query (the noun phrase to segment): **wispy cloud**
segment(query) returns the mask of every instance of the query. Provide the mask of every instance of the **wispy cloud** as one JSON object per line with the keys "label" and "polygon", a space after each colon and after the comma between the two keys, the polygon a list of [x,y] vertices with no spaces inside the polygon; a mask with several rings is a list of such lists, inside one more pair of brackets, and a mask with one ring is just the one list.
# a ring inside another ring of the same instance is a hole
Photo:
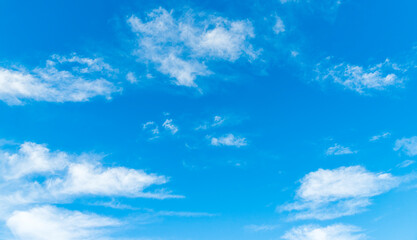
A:
{"label": "wispy cloud", "polygon": [[390,137],[391,135],[391,133],[387,132],[385,132],[379,135],[373,136],[372,136],[369,141],[377,141],[381,139]]}
{"label": "wispy cloud", "polygon": [[195,79],[199,76],[206,76],[212,74],[206,65],[207,61],[220,60],[233,62],[245,55],[251,59],[256,58],[257,54],[248,40],[254,37],[252,24],[246,20],[241,20],[233,21],[222,17],[209,15],[202,18],[203,14],[193,15],[190,11],[177,18],[174,15],[173,11],[169,12],[161,7],[150,12],[145,20],[141,19],[134,15],[129,18],[128,22],[133,32],[137,34],[138,45],[135,53],[141,60],[155,64],[158,71],[176,80],[174,84],[191,87],[196,87]]}
{"label": "wispy cloud", "polygon": [[405,168],[415,163],[415,161],[413,160],[406,160],[402,162],[397,165],[397,167],[401,168]]}
{"label": "wispy cloud", "polygon": [[212,137],[211,140],[211,145],[218,146],[231,146],[240,147],[248,145],[246,139],[241,137],[237,137],[232,134],[228,134],[217,138],[216,137]]}
{"label": "wispy cloud", "polygon": [[283,20],[278,16],[276,16],[276,20],[275,23],[273,27],[273,31],[277,34],[284,32],[285,32],[285,26]]}
{"label": "wispy cloud", "polygon": [[35,204],[53,204],[63,202],[70,202],[74,199],[86,196],[95,197],[99,196],[120,197],[120,196],[164,199],[165,198],[182,198],[182,196],[172,195],[163,189],[151,191],[146,191],[147,187],[162,185],[168,181],[167,177],[159,175],[146,173],[142,170],[119,167],[104,167],[100,162],[102,156],[87,154],[77,155],[59,151],[51,151],[44,145],[28,142],[22,144],[15,153],[13,149],[2,150],[0,157],[1,164],[0,169],[2,176],[0,180],[0,199],[2,203],[0,210],[0,216],[7,216],[13,209],[31,206]]}
{"label": "wispy cloud", "polygon": [[349,147],[345,147],[338,144],[336,144],[333,146],[328,148],[326,152],[326,155],[343,155],[356,153],[356,151],[352,151]]}
{"label": "wispy cloud", "polygon": [[363,234],[361,229],[357,227],[349,225],[338,224],[334,224],[329,226],[323,227],[312,225],[305,225],[298,227],[292,229],[285,233],[285,235],[281,238],[288,240],[354,240],[367,239],[365,234]]}
{"label": "wispy cloud", "polygon": [[346,88],[357,92],[361,94],[367,94],[369,91],[374,90],[380,91],[388,89],[390,87],[401,87],[405,79],[404,75],[405,69],[387,59],[384,62],[366,67],[344,63],[332,63],[332,58],[328,57],[326,60],[318,64],[316,70],[318,74],[317,80],[330,80],[345,87]]}
{"label": "wispy cloud", "polygon": [[76,211],[71,211],[46,205],[41,207],[36,207],[29,210],[21,211],[15,211],[7,220],[7,226],[15,236],[19,239],[48,240],[52,239],[69,240],[110,239],[106,235],[108,228],[118,226],[121,224],[118,220],[93,214],[87,214]]}
{"label": "wispy cloud", "polygon": [[373,173],[360,166],[352,166],[350,167],[342,167],[331,170],[318,169],[320,170],[308,174],[300,181],[301,185],[297,191],[296,198],[298,200],[293,203],[285,205],[279,208],[282,211],[296,211],[294,219],[315,219],[324,220],[337,218],[343,216],[352,215],[363,211],[366,206],[370,205],[370,198],[386,192],[400,185],[401,179],[393,176],[388,173]]}
{"label": "wispy cloud", "polygon": [[173,124],[173,120],[171,119],[166,119],[162,126],[166,129],[170,131],[173,135],[177,133],[179,129],[178,128],[177,126]]}
{"label": "wispy cloud", "polygon": [[75,55],[71,57],[63,57],[55,55],[46,62],[46,66],[42,68],[40,67],[30,70],[24,68],[12,67],[8,68],[0,67],[0,100],[5,102],[10,105],[20,105],[30,101],[63,102],[82,102],[87,101],[94,97],[103,96],[110,100],[112,93],[120,91],[120,88],[116,87],[113,83],[103,78],[105,74],[114,70],[100,59],[81,58]]}
{"label": "wispy cloud", "polygon": [[257,225],[251,224],[253,225],[249,225],[245,226],[245,229],[255,232],[259,232],[270,231],[274,230],[280,226],[278,225]]}
{"label": "wispy cloud", "polygon": [[414,137],[398,139],[396,140],[394,150],[397,151],[401,151],[407,155],[410,156],[416,156],[417,154],[417,136],[412,136]]}

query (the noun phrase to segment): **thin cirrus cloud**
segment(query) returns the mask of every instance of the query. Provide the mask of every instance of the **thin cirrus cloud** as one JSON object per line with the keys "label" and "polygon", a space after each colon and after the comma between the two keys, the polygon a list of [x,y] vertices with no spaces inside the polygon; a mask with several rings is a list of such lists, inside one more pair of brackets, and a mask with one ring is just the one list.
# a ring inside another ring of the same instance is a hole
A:
{"label": "thin cirrus cloud", "polygon": [[323,227],[312,225],[305,225],[298,227],[293,228],[285,233],[282,238],[288,240],[356,240],[367,239],[365,234],[363,234],[361,229],[357,227],[350,225],[339,224],[329,225],[330,226]]}
{"label": "thin cirrus cloud", "polygon": [[278,225],[269,225],[265,224],[261,225],[256,225],[253,224],[245,226],[245,229],[255,232],[261,232],[270,231],[274,230],[280,226]]}
{"label": "thin cirrus cloud", "polygon": [[349,167],[342,167],[331,170],[320,169],[314,172],[310,172],[300,181],[301,185],[296,193],[296,202],[279,207],[279,210],[284,211],[296,212],[293,219],[313,219],[326,220],[355,214],[364,211],[366,207],[371,204],[370,198],[384,193],[400,185],[401,179],[388,173],[375,173],[368,171],[361,166],[353,166]]}
{"label": "thin cirrus cloud", "polygon": [[328,148],[326,152],[326,155],[344,155],[356,153],[356,151],[352,151],[349,147],[345,147],[338,144],[336,144],[333,146]]}
{"label": "thin cirrus cloud", "polygon": [[241,137],[237,137],[232,134],[226,134],[226,135],[219,137],[212,137],[211,140],[211,145],[216,146],[231,146],[240,147],[248,145],[246,139]]}
{"label": "thin cirrus cloud", "polygon": [[417,136],[412,136],[414,137],[407,138],[397,139],[395,143],[394,150],[395,151],[400,151],[404,153],[409,156],[416,156],[417,154]]}
{"label": "thin cirrus cloud", "polygon": [[83,213],[76,211],[71,211],[47,205],[39,207],[35,207],[29,210],[20,210],[13,212],[6,222],[7,227],[10,229],[14,236],[20,239],[45,240],[55,239],[66,240],[70,240],[109,239],[106,235],[108,228],[119,226],[123,223],[115,219],[114,219],[93,214]]}
{"label": "thin cirrus cloud", "polygon": [[115,71],[112,67],[99,58],[94,59],[88,58],[84,58],[74,55],[68,57],[53,55],[46,63],[46,67],[38,67],[30,70],[20,67],[9,67],[11,68],[0,67],[0,100],[5,102],[10,105],[21,105],[30,101],[61,102],[83,102],[88,101],[92,98],[100,96],[110,99],[112,94],[121,90],[112,83],[105,79]]}
{"label": "thin cirrus cloud", "polygon": [[391,136],[391,133],[389,132],[385,132],[379,135],[372,136],[369,141],[373,142],[376,141],[380,140],[381,139],[387,138]]}
{"label": "thin cirrus cloud", "polygon": [[317,80],[320,81],[325,81],[330,80],[337,84],[341,85],[347,89],[352,90],[360,94],[368,94],[372,91],[381,91],[386,90],[389,88],[402,86],[405,80],[404,73],[408,70],[402,68],[397,64],[393,63],[388,59],[381,63],[366,67],[344,63],[333,63],[331,56],[317,65],[316,72],[318,73]]}
{"label": "thin cirrus cloud", "polygon": [[137,35],[137,47],[135,54],[144,62],[149,62],[153,63],[158,71],[174,79],[174,83],[178,85],[192,87],[198,87],[195,81],[198,76],[206,76],[212,74],[206,63],[212,61],[224,61],[233,62],[242,57],[254,59],[259,55],[248,41],[254,37],[254,31],[251,23],[247,20],[231,20],[218,16],[211,15],[201,18],[189,12],[176,18],[173,11],[168,11],[162,8],[158,8],[151,11],[145,20],[133,15],[127,20],[132,30]]}

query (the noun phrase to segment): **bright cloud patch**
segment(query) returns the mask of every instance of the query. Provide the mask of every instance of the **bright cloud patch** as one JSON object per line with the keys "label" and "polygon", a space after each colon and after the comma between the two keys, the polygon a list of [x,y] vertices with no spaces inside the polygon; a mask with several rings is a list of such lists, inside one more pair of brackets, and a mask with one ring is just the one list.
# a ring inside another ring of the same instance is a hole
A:
{"label": "bright cloud patch", "polygon": [[44,206],[42,207],[37,207],[27,211],[16,211],[7,219],[7,226],[15,236],[19,239],[44,240],[56,239],[65,240],[77,240],[100,239],[105,239],[103,235],[105,227],[112,227],[120,225],[119,221],[109,218],[91,214],[85,214],[80,212],[64,210],[50,206]]}
{"label": "bright cloud patch", "polygon": [[63,152],[51,152],[46,146],[30,142],[26,142],[21,145],[17,153],[12,153],[5,151],[0,152],[0,160],[2,163],[2,174],[4,178],[9,179],[16,179],[31,174],[48,173],[63,169],[66,167],[69,160],[69,155]]}
{"label": "bright cloud patch", "polygon": [[366,235],[362,234],[360,229],[354,226],[340,224],[331,225],[326,227],[321,227],[310,225],[306,225],[294,228],[287,232],[285,234],[282,238],[288,240],[355,240],[366,239]]}
{"label": "bright cloud patch", "polygon": [[355,91],[362,94],[366,93],[370,90],[385,90],[389,87],[396,87],[401,86],[404,80],[402,76],[405,71],[395,64],[390,62],[388,59],[382,63],[367,67],[365,67],[343,63],[342,63],[326,67],[324,66],[330,62],[331,58],[328,58],[326,61],[319,64],[317,70],[319,74],[319,79],[325,80],[329,79],[336,83],[341,85],[348,89]]}
{"label": "bright cloud patch", "polygon": [[408,138],[404,138],[396,140],[394,150],[397,151],[401,151],[408,155],[409,156],[416,156],[417,154],[417,136],[415,136]]}
{"label": "bright cloud patch", "polygon": [[232,134],[228,134],[224,136],[218,138],[214,137],[211,138],[211,145],[218,146],[231,146],[240,147],[248,145],[245,138],[237,137],[236,137]]}
{"label": "bright cloud patch", "polygon": [[326,152],[326,155],[343,155],[356,153],[353,151],[348,147],[345,147],[338,144],[335,144],[333,147],[329,147]]}
{"label": "bright cloud patch", "polygon": [[322,220],[335,218],[348,215],[352,215],[357,213],[363,211],[366,206],[370,205],[370,198],[386,192],[399,185],[400,179],[388,173],[373,173],[360,166],[354,166],[350,167],[342,167],[332,170],[319,169],[318,171],[307,174],[301,181],[301,185],[297,192],[297,202],[286,205],[281,210],[292,211],[297,211],[295,219],[318,219]]}
{"label": "bright cloud patch", "polygon": [[170,131],[173,135],[174,134],[178,132],[178,128],[177,126],[173,124],[173,120],[171,119],[167,119],[163,124],[162,126],[166,129]]}
{"label": "bright cloud patch", "polygon": [[127,19],[133,32],[137,34],[138,42],[138,48],[135,54],[145,61],[154,63],[160,72],[174,78],[176,84],[191,87],[196,87],[195,79],[199,76],[205,76],[212,73],[205,64],[211,60],[235,61],[241,57],[246,56],[252,59],[257,55],[252,46],[248,42],[249,39],[254,37],[253,28],[249,21],[242,20],[232,21],[222,17],[214,16],[208,16],[203,19],[197,18],[191,14],[184,15],[176,18],[173,12],[169,12],[162,8],[158,8],[149,13],[146,20],[141,19],[134,15]]}
{"label": "bright cloud patch", "polygon": [[133,197],[148,196],[153,196],[142,192],[145,188],[155,184],[163,184],[168,181],[165,177],[152,174],[147,174],[140,170],[128,169],[123,167],[105,168],[91,164],[81,163],[83,164],[70,164],[66,177],[51,180],[47,183],[47,187],[53,194],[76,195],[89,195],[112,196],[129,196]]}
{"label": "bright cloud patch", "polygon": [[0,179],[0,199],[2,203],[0,207],[0,219],[5,217],[14,210],[38,204],[52,204],[64,202],[68,203],[74,199],[86,196],[93,197],[108,197],[155,198],[159,199],[170,198],[178,198],[183,197],[169,194],[166,190],[158,189],[151,191],[146,191],[149,187],[165,184],[169,179],[159,175],[146,173],[142,170],[132,169],[121,167],[105,167],[100,163],[101,157],[96,155],[86,154],[78,155],[57,151],[51,151],[44,145],[26,142],[16,151],[8,149],[1,152],[1,160],[0,171],[3,175]]}
{"label": "bright cloud patch", "polygon": [[36,68],[30,71],[24,69],[0,67],[0,99],[10,105],[14,105],[23,104],[28,101],[65,102],[82,102],[87,101],[96,96],[103,96],[110,99],[112,93],[119,91],[112,83],[103,78],[101,72],[113,71],[111,67],[100,59],[81,58],[76,56],[70,58],[54,56],[51,60],[48,60],[45,68]]}

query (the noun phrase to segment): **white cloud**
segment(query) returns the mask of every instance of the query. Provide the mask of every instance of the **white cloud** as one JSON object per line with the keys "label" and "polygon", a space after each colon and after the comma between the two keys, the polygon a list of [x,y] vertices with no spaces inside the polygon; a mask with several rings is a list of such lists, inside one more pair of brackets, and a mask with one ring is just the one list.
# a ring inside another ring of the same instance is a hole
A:
{"label": "white cloud", "polygon": [[194,129],[197,130],[206,130],[210,128],[211,127],[216,127],[220,126],[225,122],[226,118],[217,115],[215,116],[214,116],[212,121],[208,122],[207,121],[200,125],[196,128]]}
{"label": "white cloud", "polygon": [[287,232],[285,234],[282,238],[288,240],[355,240],[366,239],[366,237],[359,228],[349,225],[338,224],[334,224],[326,227],[322,227],[311,225],[306,225],[294,228]]}
{"label": "white cloud", "polygon": [[20,178],[27,175],[34,174],[46,173],[50,173],[55,171],[64,169],[67,165],[69,160],[69,155],[63,152],[55,151],[57,152],[51,152],[46,146],[30,142],[26,142],[21,144],[19,149],[17,153],[12,153],[5,151],[0,151],[0,160],[3,166],[1,170],[3,177],[7,179],[13,179]]}
{"label": "white cloud", "polygon": [[233,62],[243,56],[247,56],[252,59],[256,57],[257,54],[248,42],[249,39],[254,37],[253,28],[249,21],[232,21],[222,17],[212,16],[207,16],[203,19],[201,19],[202,14],[198,14],[199,18],[189,13],[175,19],[173,12],[169,12],[161,7],[150,12],[145,21],[133,15],[127,20],[133,32],[137,34],[138,44],[136,55],[146,62],[151,62],[155,64],[160,72],[174,78],[176,84],[191,87],[196,87],[195,79],[199,76],[206,76],[212,73],[205,64],[211,60],[221,60]]}
{"label": "white cloud", "polygon": [[389,87],[400,87],[404,81],[403,74],[406,70],[402,69],[396,64],[391,62],[387,59],[382,63],[376,64],[372,66],[366,67],[342,63],[326,67],[323,65],[329,64],[332,58],[328,58],[324,61],[317,65],[317,71],[319,74],[318,80],[325,80],[329,79],[338,84],[342,85],[346,88],[357,92],[361,94],[365,94],[370,90],[378,90],[380,91],[385,90]]}
{"label": "white cloud", "polygon": [[184,196],[172,195],[165,189],[157,189],[150,191],[145,191],[150,187],[164,184],[168,181],[167,177],[159,175],[146,173],[142,170],[119,167],[105,167],[99,162],[103,156],[88,154],[75,155],[59,151],[51,151],[44,145],[28,142],[21,145],[18,150],[3,150],[0,168],[1,175],[0,182],[0,219],[5,217],[15,209],[36,204],[46,204],[67,203],[84,196],[95,197],[101,196],[116,197],[122,196],[136,198],[140,197],[160,199],[171,198],[181,198]]}
{"label": "white cloud", "polygon": [[146,197],[164,198],[169,197],[162,194],[143,193],[143,190],[152,185],[159,185],[167,182],[167,178],[153,174],[147,174],[141,170],[129,169],[122,167],[104,168],[101,166],[88,163],[74,163],[69,166],[66,177],[48,180],[46,187],[51,193],[53,195],[87,195],[110,196]]}
{"label": "white cloud", "polygon": [[343,155],[356,153],[356,151],[352,151],[349,147],[345,147],[338,144],[336,144],[332,147],[329,147],[326,152],[326,155]]}
{"label": "white cloud", "polygon": [[[68,59],[55,56],[59,61],[48,60],[45,68],[36,68],[30,71],[20,68],[8,68],[0,67],[0,99],[10,105],[16,105],[23,104],[28,101],[65,102],[82,102],[87,101],[96,96],[103,96],[110,100],[112,93],[119,91],[112,83],[100,77],[94,76],[99,73],[91,74],[94,72],[101,72],[111,67],[96,59],[81,58],[74,56]],[[63,62],[68,62],[76,65],[70,70],[60,70]]]}
{"label": "white cloud", "polygon": [[384,132],[386,133],[382,133],[382,134],[371,137],[369,141],[377,141],[383,138],[387,138],[392,134],[388,132]]}
{"label": "white cloud", "polygon": [[165,119],[167,120],[163,123],[163,127],[168,130],[170,130],[172,134],[174,134],[178,132],[178,127],[172,123],[174,121],[171,119]]}
{"label": "white cloud", "polygon": [[216,116],[218,115],[214,116],[214,118],[213,122],[211,126],[218,126],[223,124],[225,120],[225,119],[220,116]]}
{"label": "white cloud", "polygon": [[138,82],[138,80],[133,72],[128,72],[126,75],[126,77],[127,81],[128,81],[133,84]]}
{"label": "white cloud", "polygon": [[232,134],[228,134],[218,138],[214,137],[211,138],[211,145],[218,146],[224,145],[225,146],[233,146],[240,147],[248,145],[245,138],[237,137],[236,137]]}
{"label": "white cloud", "polygon": [[105,228],[117,226],[121,224],[118,220],[113,219],[92,214],[86,214],[79,212],[65,210],[50,206],[43,206],[34,208],[27,211],[16,211],[7,219],[7,226],[17,239],[46,240],[54,239],[65,240],[72,240],[105,239]]}
{"label": "white cloud", "polygon": [[216,214],[201,212],[187,212],[169,211],[160,211],[155,213],[156,216],[163,216],[180,217],[210,217],[219,216]]}
{"label": "white cloud", "polygon": [[157,138],[159,134],[159,129],[155,122],[151,121],[144,123],[143,125],[143,129],[145,130],[150,128],[150,130],[152,134],[153,135],[154,135],[151,139]]}
{"label": "white cloud", "polygon": [[270,231],[274,230],[280,226],[278,225],[252,225],[254,224],[245,226],[245,229],[255,232],[259,232]]}
{"label": "white cloud", "polygon": [[284,23],[281,18],[277,16],[276,19],[275,25],[273,27],[273,31],[277,34],[284,32],[285,32],[285,27]]}
{"label": "white cloud", "polygon": [[52,58],[54,60],[61,64],[68,63],[72,63],[77,65],[73,66],[72,65],[72,70],[78,72],[82,73],[103,72],[112,72],[117,71],[108,64],[107,63],[106,64],[102,58],[90,58],[80,57],[73,53],[70,57],[57,55],[53,55]]}
{"label": "white cloud", "polygon": [[360,166],[353,166],[349,167],[342,167],[331,170],[318,169],[320,170],[307,174],[301,181],[301,185],[297,191],[297,201],[283,206],[280,210],[289,211],[296,211],[295,219],[321,219],[319,220],[331,219],[343,216],[352,215],[357,213],[363,211],[366,206],[370,205],[370,198],[386,192],[399,185],[400,179],[388,173],[373,173]]}
{"label": "white cloud", "polygon": [[409,166],[415,163],[415,161],[413,160],[406,160],[397,165],[397,167],[402,168],[408,167]]}
{"label": "white cloud", "polygon": [[414,137],[398,139],[396,140],[394,150],[397,151],[401,151],[405,153],[406,155],[411,156],[416,156],[417,154],[417,136],[412,136]]}

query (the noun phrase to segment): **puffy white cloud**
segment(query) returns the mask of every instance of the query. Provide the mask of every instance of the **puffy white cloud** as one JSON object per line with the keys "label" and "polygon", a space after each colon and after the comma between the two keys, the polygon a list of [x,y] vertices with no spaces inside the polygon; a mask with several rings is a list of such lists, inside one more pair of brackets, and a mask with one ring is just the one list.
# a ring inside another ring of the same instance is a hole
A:
{"label": "puffy white cloud", "polygon": [[388,173],[373,173],[360,166],[353,166],[349,167],[342,167],[331,170],[320,169],[314,172],[307,174],[301,181],[301,185],[297,191],[297,201],[283,206],[280,210],[293,211],[297,211],[295,219],[318,219],[322,220],[335,218],[348,215],[352,215],[357,213],[363,211],[366,206],[370,205],[370,198],[386,192],[399,185],[401,180]]}
{"label": "puffy white cloud", "polygon": [[417,154],[417,136],[412,136],[414,137],[398,139],[396,140],[394,150],[397,151],[401,151],[403,152],[409,156],[416,156]]}
{"label": "puffy white cloud", "polygon": [[167,182],[167,178],[163,176],[159,176],[154,174],[148,174],[141,170],[129,169],[122,167],[104,168],[101,166],[88,163],[74,163],[69,166],[66,176],[62,178],[48,180],[47,184],[47,188],[51,193],[53,195],[67,195],[71,196],[84,195],[113,196],[144,197],[164,198],[169,196],[162,194],[143,193],[143,190],[152,185],[159,185]]}
{"label": "puffy white cloud", "polygon": [[159,175],[146,173],[142,170],[119,167],[105,167],[99,162],[103,156],[88,154],[75,155],[59,151],[51,151],[44,145],[26,142],[17,150],[2,150],[0,160],[1,160],[0,171],[2,178],[0,178],[0,199],[2,203],[0,207],[0,218],[6,216],[8,212],[19,207],[35,204],[53,204],[61,202],[70,202],[75,198],[86,196],[94,197],[101,196],[117,197],[121,196],[137,198],[137,197],[162,199],[167,198],[179,198],[183,196],[172,195],[163,189],[156,189],[152,191],[145,191],[149,187],[164,184],[168,181],[167,177]]}
{"label": "puffy white cloud", "polygon": [[162,126],[166,129],[170,131],[171,131],[172,134],[174,134],[178,132],[178,127],[172,123],[174,121],[171,119],[166,119]]}
{"label": "puffy white cloud", "polygon": [[224,145],[225,146],[234,146],[239,147],[246,146],[247,144],[246,138],[236,137],[232,134],[228,134],[218,138],[214,137],[211,138],[211,145],[218,146]]}
{"label": "puffy white cloud", "polygon": [[338,144],[336,144],[333,146],[328,148],[326,152],[326,155],[343,155],[356,153],[349,148],[350,147],[345,147]]}
{"label": "puffy white cloud", "polygon": [[27,175],[36,174],[44,174],[53,172],[57,170],[62,170],[67,166],[70,156],[65,153],[60,151],[52,152],[44,145],[42,145],[30,142],[26,142],[21,144],[19,149],[17,153],[12,153],[5,151],[0,151],[0,160],[2,164],[1,172],[3,177],[7,179],[13,179],[20,178]]}
{"label": "puffy white cloud", "polygon": [[247,56],[252,59],[255,58],[257,54],[247,40],[254,37],[253,28],[249,21],[232,21],[225,18],[214,16],[208,16],[204,19],[198,18],[190,14],[185,14],[175,19],[173,12],[169,12],[161,7],[150,12],[145,21],[133,15],[127,20],[133,32],[137,34],[138,46],[136,53],[143,61],[154,63],[159,71],[175,79],[175,84],[191,87],[196,87],[195,79],[199,76],[206,76],[212,73],[205,64],[208,60],[221,60],[233,62],[243,56]]}
{"label": "puffy white cloud", "polygon": [[77,240],[100,239],[106,239],[106,232],[103,228],[113,227],[122,224],[118,221],[113,219],[92,214],[86,214],[75,211],[70,211],[50,206],[43,206],[34,208],[27,211],[16,211],[7,219],[7,226],[17,239],[46,240],[54,239],[65,240]]}
{"label": "puffy white cloud", "polygon": [[385,90],[389,87],[396,87],[401,86],[404,81],[403,74],[406,70],[401,68],[396,64],[391,62],[387,59],[382,63],[367,67],[360,66],[342,63],[324,67],[330,63],[331,58],[327,58],[327,60],[317,65],[317,72],[319,73],[318,80],[325,80],[329,79],[338,84],[342,85],[346,88],[357,92],[363,94],[367,93],[370,90],[378,90],[380,91]]}
{"label": "puffy white cloud", "polygon": [[383,133],[382,134],[371,137],[369,141],[377,141],[383,138],[387,138],[392,134],[388,132],[385,132]]}
{"label": "puffy white cloud", "polygon": [[[96,59],[81,58],[74,56],[71,58],[66,58],[55,56],[58,61],[48,60],[45,68],[36,68],[30,71],[20,68],[8,68],[0,67],[0,99],[10,105],[16,105],[23,104],[28,101],[65,102],[80,102],[87,101],[96,96],[103,96],[110,99],[112,93],[120,90],[110,82],[101,77],[98,77],[91,73],[107,70],[110,66]],[[70,70],[64,70],[60,69],[63,63],[77,64]]]}
{"label": "puffy white cloud", "polygon": [[326,227],[322,227],[311,225],[306,225],[294,228],[287,232],[285,234],[282,238],[288,240],[355,240],[366,239],[365,234],[361,233],[361,229],[354,226],[348,225],[339,224],[335,224]]}

